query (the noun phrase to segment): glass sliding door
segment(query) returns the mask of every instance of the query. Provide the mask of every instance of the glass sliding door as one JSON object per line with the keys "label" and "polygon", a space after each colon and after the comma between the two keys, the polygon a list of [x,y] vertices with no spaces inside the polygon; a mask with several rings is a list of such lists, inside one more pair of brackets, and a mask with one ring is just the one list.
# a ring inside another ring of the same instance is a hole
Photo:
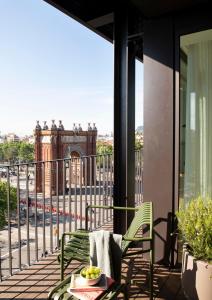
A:
{"label": "glass sliding door", "polygon": [[181,51],[180,60],[180,197],[186,202],[193,198],[200,196],[204,197],[208,196],[212,198],[212,29],[204,31],[182,36],[180,42]]}

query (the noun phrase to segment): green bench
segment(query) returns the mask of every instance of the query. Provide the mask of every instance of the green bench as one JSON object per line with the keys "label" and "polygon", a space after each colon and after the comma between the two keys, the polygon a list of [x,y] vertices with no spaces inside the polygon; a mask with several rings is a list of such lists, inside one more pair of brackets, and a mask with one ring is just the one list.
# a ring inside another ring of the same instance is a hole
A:
{"label": "green bench", "polygon": [[[135,208],[129,207],[104,206],[94,205],[90,205],[86,207],[86,222],[88,219],[88,213],[89,209],[97,208],[102,209],[108,209],[130,211],[135,211],[135,215],[127,231],[122,238],[122,252],[123,250],[122,258],[137,254],[141,254],[149,252],[150,274],[149,280],[150,294],[150,299],[153,299],[153,264],[154,250],[153,227],[153,209],[152,202],[144,202],[140,206]],[[63,233],[61,240],[61,251],[58,257],[60,263],[61,269],[61,282],[49,295],[49,299],[55,299],[51,298],[53,294],[57,293],[57,289],[63,289],[67,282],[70,282],[70,278],[66,278],[64,281],[64,272],[72,260],[76,260],[85,264],[89,264],[89,233],[87,229],[83,230],[78,230],[74,232],[69,232]],[[149,247],[144,249],[144,248],[128,252],[129,248],[133,247],[138,243],[146,244],[148,241]],[[114,279],[117,281],[117,285],[114,289],[114,294],[118,293],[123,291],[123,285],[120,284],[120,279],[121,273],[120,276]],[[141,231],[146,234],[138,237],[137,233]],[[70,239],[66,244],[65,242],[67,235]],[[107,299],[114,299],[112,298],[104,298]],[[104,297],[108,297],[107,295]]]}

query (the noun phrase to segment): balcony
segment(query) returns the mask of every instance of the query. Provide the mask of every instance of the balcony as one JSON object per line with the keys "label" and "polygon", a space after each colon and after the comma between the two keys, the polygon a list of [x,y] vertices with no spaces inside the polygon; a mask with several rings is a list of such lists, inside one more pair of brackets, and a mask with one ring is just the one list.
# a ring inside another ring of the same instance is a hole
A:
{"label": "balcony", "polygon": [[[62,233],[66,231],[72,231],[78,228],[85,228],[85,210],[86,204],[105,205],[113,205],[113,159],[112,155],[101,155],[99,156],[91,156],[79,158],[73,158],[50,161],[12,165],[0,168],[5,171],[2,171],[1,181],[6,183],[7,205],[7,224],[1,231],[1,253],[0,280],[30,265],[49,254],[54,253],[59,247],[59,240]],[[135,151],[136,164],[135,171],[135,199],[136,205],[142,202],[142,155],[141,151]],[[98,209],[90,211],[89,216],[88,225],[90,229],[96,229],[112,220],[112,214],[108,212],[103,213]],[[12,206],[17,208],[11,210]]]}
{"label": "balcony", "polygon": [[[180,183],[187,165],[190,166],[188,176],[196,173],[202,188],[202,177],[205,185],[203,194],[207,194],[206,186],[210,187],[211,181],[206,185],[210,172],[210,139],[207,135],[210,113],[205,105],[209,98],[210,80],[196,80],[196,75],[207,78],[209,65],[207,55],[195,62],[205,61],[205,71],[200,74],[199,67],[193,63],[189,66],[188,44],[181,44],[183,37],[212,29],[209,1],[186,2],[180,0],[176,6],[174,1],[165,4],[160,1],[157,6],[153,2],[125,1],[102,1],[92,1],[88,6],[86,1],[72,1],[44,0],[114,44],[114,145],[115,167],[111,156],[97,157],[86,157],[79,160],[61,160],[11,166],[7,166],[2,181],[6,181],[7,215],[7,225],[1,232],[0,288],[3,299],[46,298],[47,292],[59,279],[59,270],[55,258],[59,249],[59,241],[62,232],[84,226],[84,212],[86,203],[104,204],[113,202],[117,205],[125,205],[125,199],[131,200],[133,194],[127,193],[134,184],[134,162],[133,158],[135,113],[135,60],[138,59],[144,63],[144,82],[139,84],[144,96],[144,128],[145,144],[144,163],[145,167],[143,196],[143,177],[141,155],[136,153],[135,190],[135,206],[144,200],[153,202],[155,211],[154,220],[156,259],[166,265],[175,265],[177,254],[177,244],[173,233],[175,229],[175,213],[178,209],[181,187],[186,185]],[[155,299],[184,299],[180,284],[180,274],[164,267],[154,264],[154,289]],[[125,261],[123,267],[123,279],[132,278],[131,299],[148,299],[148,293],[144,282],[149,280],[145,271],[146,261],[141,257],[136,257],[131,261]],[[90,210],[89,227],[93,229],[111,227],[113,215]],[[17,190],[17,215],[13,214],[10,205],[13,185]],[[116,222],[114,229],[121,230],[125,217],[113,218]],[[196,148],[192,146],[191,139],[185,132],[190,128],[192,137],[197,132]],[[194,186],[189,183],[189,190],[184,189],[189,195],[195,191],[197,185],[195,179]],[[187,81],[187,73],[186,68],[195,78]],[[198,96],[205,90],[203,100]],[[201,104],[196,110],[194,103]],[[192,109],[189,113],[190,101]],[[189,155],[185,154],[189,148]]]}
{"label": "balcony", "polygon": [[[75,230],[85,226],[85,204],[113,205],[113,155],[102,155],[41,162],[12,165],[1,167],[1,181],[6,183],[7,189],[7,225],[0,231],[1,237],[0,289],[1,293],[0,299],[46,299],[48,291],[59,281],[59,266],[56,259],[59,248],[59,240],[63,232]],[[132,281],[130,292],[132,299],[148,299],[148,263],[140,257],[133,257],[129,260],[124,260],[122,267],[123,281]],[[173,295],[182,300],[180,284],[180,274],[159,266],[155,266],[154,277],[156,299],[173,299]],[[95,229],[102,228],[112,230],[113,215],[107,211],[103,214],[100,210],[96,209],[89,212],[89,229]],[[142,202],[142,151],[135,151],[135,206]],[[14,187],[16,191],[16,211],[10,209]],[[76,262],[68,269],[68,273],[80,264]]]}

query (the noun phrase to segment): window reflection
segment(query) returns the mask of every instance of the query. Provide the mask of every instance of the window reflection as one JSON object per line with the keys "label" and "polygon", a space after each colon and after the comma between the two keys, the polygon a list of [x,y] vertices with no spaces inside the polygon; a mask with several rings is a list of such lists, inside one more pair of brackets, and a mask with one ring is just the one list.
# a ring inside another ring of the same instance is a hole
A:
{"label": "window reflection", "polygon": [[199,196],[207,197],[206,196],[212,197],[212,109],[212,30],[209,30],[182,36],[180,42],[181,49],[180,66],[180,197],[186,201]]}

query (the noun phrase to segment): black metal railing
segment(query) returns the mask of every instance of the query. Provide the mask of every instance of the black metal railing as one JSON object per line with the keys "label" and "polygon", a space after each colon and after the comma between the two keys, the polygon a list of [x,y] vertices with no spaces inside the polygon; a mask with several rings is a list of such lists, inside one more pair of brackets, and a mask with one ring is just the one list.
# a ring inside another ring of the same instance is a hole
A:
{"label": "black metal railing", "polygon": [[[0,179],[5,188],[4,199],[6,206],[4,213],[6,224],[0,231],[0,281],[25,267],[30,265],[37,261],[42,257],[52,253],[59,248],[59,240],[63,232],[70,231],[85,227],[85,210],[86,204],[105,205],[113,205],[113,155],[109,154],[104,155],[77,157],[64,159],[0,166]],[[142,202],[142,151],[135,151],[135,200],[137,206]],[[112,220],[112,213],[107,210],[103,212],[99,209],[90,210],[89,217],[89,227],[93,229],[97,228]]]}

